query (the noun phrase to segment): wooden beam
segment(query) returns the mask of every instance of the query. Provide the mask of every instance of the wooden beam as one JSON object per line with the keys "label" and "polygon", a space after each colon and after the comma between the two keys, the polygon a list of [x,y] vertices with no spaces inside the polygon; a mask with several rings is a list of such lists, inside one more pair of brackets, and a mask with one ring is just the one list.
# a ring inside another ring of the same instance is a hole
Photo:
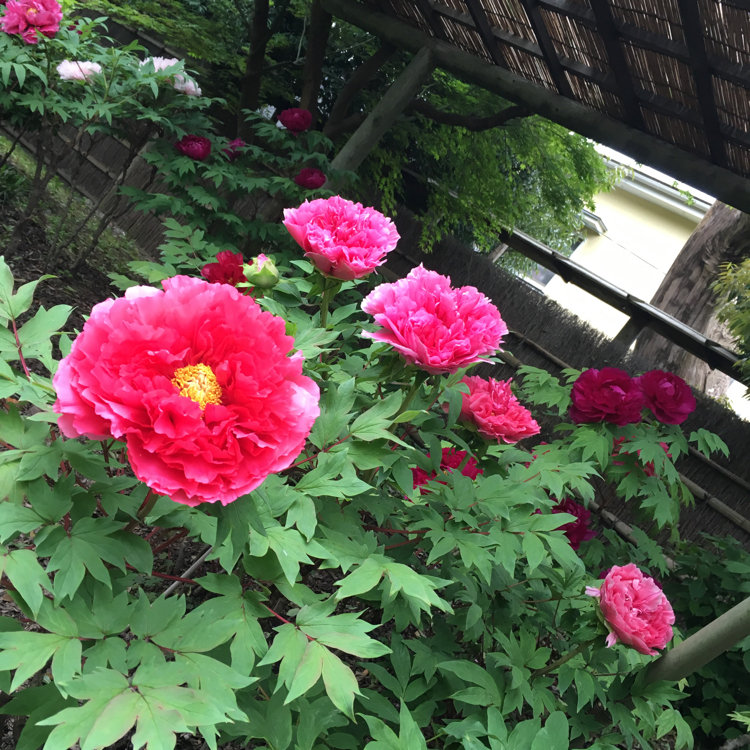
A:
{"label": "wooden beam", "polygon": [[697,99],[703,122],[703,127],[712,160],[722,166],[727,166],[727,155],[721,132],[721,123],[718,116],[713,88],[712,75],[707,58],[703,35],[703,24],[698,4],[693,0],[677,0],[682,21],[683,31],[691,58],[691,69],[696,88]]}
{"label": "wooden beam", "polygon": [[581,134],[618,150],[719,198],[730,205],[750,213],[750,179],[727,169],[712,164],[706,159],[650,134],[636,129],[584,105],[536,85],[513,73],[439,40],[432,39],[426,34],[396,18],[384,15],[354,0],[321,0],[329,12],[382,38],[402,49],[415,51],[426,45],[432,50],[436,65],[464,80],[494,92],[506,99],[522,104],[530,110]]}
{"label": "wooden beam", "polygon": [[439,15],[432,6],[430,0],[416,0],[415,4],[432,31],[433,35],[439,39],[446,39],[446,32],[443,23]]}
{"label": "wooden beam", "polygon": [[645,127],[633,79],[623,51],[618,39],[618,33],[614,23],[608,2],[601,1],[592,3],[592,10],[596,20],[598,33],[604,44],[609,64],[614,74],[618,90],[618,94],[622,101],[628,124],[640,129]]}
{"label": "wooden beam", "polygon": [[482,39],[487,50],[494,63],[503,67],[509,67],[505,59],[497,39],[494,35],[485,11],[478,0],[464,0],[468,8],[477,31]]}
{"label": "wooden beam", "polygon": [[386,92],[364,121],[352,135],[331,162],[330,166],[332,170],[352,171],[357,169],[380,139],[414,98],[423,85],[430,77],[435,66],[432,54],[428,47],[422,47]]}
{"label": "wooden beam", "polygon": [[573,92],[561,64],[540,12],[538,5],[534,0],[519,0],[528,18],[537,40],[551,77],[561,95],[574,98]]}

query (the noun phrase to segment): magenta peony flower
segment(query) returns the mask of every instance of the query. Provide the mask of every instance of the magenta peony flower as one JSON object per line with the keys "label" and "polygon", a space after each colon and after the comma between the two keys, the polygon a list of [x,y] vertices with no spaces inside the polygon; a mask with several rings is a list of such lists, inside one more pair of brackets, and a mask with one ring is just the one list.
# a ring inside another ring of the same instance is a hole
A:
{"label": "magenta peony flower", "polygon": [[0,28],[8,34],[19,34],[27,44],[36,44],[39,40],[38,33],[50,38],[54,36],[59,29],[63,14],[60,4],[55,0],[8,0],[5,9],[5,13],[0,19]]}
{"label": "magenta peony flower", "polygon": [[[440,465],[440,469],[445,472],[451,472],[462,464],[466,458],[468,452],[445,447],[443,447]],[[413,479],[413,489],[425,484],[437,477],[437,473],[433,472],[429,474],[419,467],[411,468]],[[483,474],[483,470],[479,469],[475,458],[470,457],[461,470],[461,474],[468,477],[473,480],[480,474]],[[423,495],[427,490],[420,490]]]}
{"label": "magenta peony flower", "polygon": [[289,108],[279,113],[278,120],[286,129],[295,134],[305,131],[312,125],[312,114],[309,110],[302,108]]}
{"label": "magenta peony flower", "polygon": [[326,183],[327,179],[326,175],[321,170],[314,168],[304,167],[300,171],[293,179],[296,184],[306,189],[317,189],[321,187]]}
{"label": "magenta peony flower", "polygon": [[90,80],[94,75],[101,74],[102,70],[101,65],[97,63],[88,61],[77,61],[63,60],[56,67],[58,74],[62,80],[73,81],[81,81],[86,82]]}
{"label": "magenta peony flower", "polygon": [[666,424],[682,424],[696,408],[696,401],[689,386],[682,378],[675,374],[659,370],[652,370],[645,373],[636,379],[643,393],[645,404],[659,421]]}
{"label": "magenta peony flower", "polygon": [[230,162],[233,161],[242,155],[242,151],[247,147],[247,143],[240,138],[235,138],[227,143],[227,146],[221,150],[227,157]]}
{"label": "magenta peony flower", "polygon": [[606,367],[600,370],[590,369],[582,372],[573,385],[571,396],[572,404],[569,410],[570,419],[576,423],[608,422],[621,426],[640,421],[643,404],[643,395],[637,382],[624,371],[618,368]]}
{"label": "magenta peony flower", "polygon": [[450,279],[420,265],[399,281],[379,285],[363,300],[362,309],[373,316],[381,329],[374,333],[364,332],[364,336],[390,344],[409,362],[430,373],[451,373],[476,362],[498,350],[503,336],[508,330],[497,309],[487,297],[471,286],[451,288]]}
{"label": "magenta peony flower", "polygon": [[329,198],[306,201],[297,208],[284,210],[284,225],[312,262],[321,273],[343,280],[353,280],[367,275],[384,262],[386,254],[395,247],[400,237],[392,221],[373,208],[365,208],[359,203],[354,203],[339,196],[333,196]]}
{"label": "magenta peony flower", "polygon": [[243,271],[243,258],[242,253],[237,253],[227,250],[217,253],[215,262],[204,265],[201,270],[201,274],[209,283],[215,283],[228,284],[234,286],[246,280]]}
{"label": "magenta peony flower", "polygon": [[563,500],[559,500],[552,509],[551,513],[567,513],[576,517],[577,520],[570,522],[559,527],[565,534],[573,550],[578,550],[582,542],[590,540],[596,536],[596,532],[590,528],[590,521],[591,513],[582,505],[569,498],[564,498]]}
{"label": "magenta peony flower", "polygon": [[211,142],[208,138],[196,135],[185,135],[182,139],[174,144],[177,151],[195,160],[202,161],[206,160],[209,156],[211,152]]}
{"label": "magenta peony flower", "polygon": [[285,320],[263,311],[254,300],[228,285],[179,276],[163,281],[164,292],[150,287],[131,287],[123,298],[107,300],[97,305],[53,378],[60,429],[67,437],[87,436],[93,439],[119,438],[126,441],[129,460],[136,476],[156,492],[193,507],[203,502],[227,504],[259,486],[269,474],[286,469],[299,453],[319,412],[319,390],[314,381],[302,374],[302,355],[288,356],[294,343],[285,333]]}
{"label": "magenta peony flower", "polygon": [[511,391],[511,379],[504,381],[492,379],[484,379],[478,376],[466,376],[460,381],[468,386],[470,392],[463,395],[460,419],[475,425],[479,433],[488,439],[512,443],[540,432],[539,426],[527,408],[521,405]]}
{"label": "magenta peony flower", "polygon": [[671,605],[661,589],[652,578],[644,575],[633,562],[623,566],[614,566],[608,571],[600,588],[586,586],[586,594],[600,598],[600,607],[610,631],[606,642],[611,648],[618,640],[633,647],[642,654],[657,655],[657,649],[663,649],[673,636],[672,628],[675,618]]}
{"label": "magenta peony flower", "polygon": [[175,74],[173,81],[173,86],[175,90],[188,96],[196,97],[201,96],[202,92],[197,83],[192,78],[179,74]]}

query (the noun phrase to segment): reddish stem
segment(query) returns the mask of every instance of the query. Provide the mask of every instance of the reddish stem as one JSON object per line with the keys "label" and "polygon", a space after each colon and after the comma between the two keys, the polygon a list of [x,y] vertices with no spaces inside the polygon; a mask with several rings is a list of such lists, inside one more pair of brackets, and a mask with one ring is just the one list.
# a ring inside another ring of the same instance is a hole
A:
{"label": "reddish stem", "polygon": [[[200,585],[193,579],[185,578],[161,573],[153,571],[148,575],[155,577],[173,581],[177,581],[194,585]],[[142,572],[137,570],[138,569],[131,565],[126,563],[126,568],[133,571],[138,572]]]}
{"label": "reddish stem", "polygon": [[181,529],[169,539],[160,545],[153,549],[153,554],[155,555],[167,548],[176,541],[183,538],[187,535],[188,531],[187,529]]}
{"label": "reddish stem", "polygon": [[349,434],[344,437],[333,443],[323,448],[321,451],[317,452],[310,456],[300,460],[292,464],[289,468],[290,469],[294,468],[315,459],[321,454],[329,452],[332,448],[348,440],[352,436]]}
{"label": "reddish stem", "polygon": [[27,366],[22,352],[22,348],[18,334],[15,318],[11,318],[11,322],[17,350],[19,357],[21,363],[25,374],[28,379],[32,379],[31,378],[30,372]]}
{"label": "reddish stem", "polygon": [[[263,605],[271,614],[284,623],[292,625],[298,629],[296,625],[287,619],[276,612],[264,603]],[[316,640],[309,636],[310,635],[305,634],[306,638],[310,641]]]}

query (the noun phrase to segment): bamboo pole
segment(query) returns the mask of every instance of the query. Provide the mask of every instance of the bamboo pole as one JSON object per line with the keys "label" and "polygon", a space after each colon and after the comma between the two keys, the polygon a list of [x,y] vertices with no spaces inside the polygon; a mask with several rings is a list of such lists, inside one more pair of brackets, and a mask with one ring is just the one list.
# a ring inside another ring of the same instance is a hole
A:
{"label": "bamboo pole", "polygon": [[743,601],[692,635],[683,642],[663,655],[649,667],[646,679],[650,683],[662,680],[677,681],[693,673],[750,634],[750,596]]}

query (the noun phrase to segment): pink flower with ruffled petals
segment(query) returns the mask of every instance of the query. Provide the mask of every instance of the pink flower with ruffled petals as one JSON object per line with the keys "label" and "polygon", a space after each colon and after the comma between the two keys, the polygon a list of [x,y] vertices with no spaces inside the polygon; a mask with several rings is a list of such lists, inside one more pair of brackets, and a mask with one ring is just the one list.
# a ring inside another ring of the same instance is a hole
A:
{"label": "pink flower with ruffled petals", "polygon": [[180,63],[179,58],[168,58],[157,56],[153,57],[148,57],[139,63],[142,68],[150,62],[153,65],[155,72],[159,73],[166,69],[171,67]]}
{"label": "pink flower with ruffled petals", "polygon": [[607,646],[613,646],[618,640],[633,647],[642,654],[657,655],[657,649],[663,649],[673,636],[672,628],[675,618],[671,605],[661,589],[653,579],[643,574],[634,563],[623,566],[614,566],[608,571],[600,588],[586,586],[586,594],[599,598],[600,607],[610,631],[606,641]]}
{"label": "pink flower with ruffled petals", "polygon": [[645,404],[659,421],[666,424],[682,424],[696,408],[696,401],[690,388],[684,380],[676,374],[660,370],[651,370],[640,376],[637,381],[643,393]]}
{"label": "pink flower with ruffled petals", "polygon": [[640,421],[644,398],[638,382],[620,368],[606,367],[600,370],[594,369],[583,371],[572,386],[569,416],[574,423],[584,423],[607,422],[622,426]]}
{"label": "pink flower with ruffled petals", "polygon": [[94,75],[101,74],[102,70],[101,65],[95,62],[87,61],[79,61],[63,60],[57,65],[56,69],[61,79],[68,81],[81,81],[85,82],[90,81]]}
{"label": "pink flower with ruffled petals", "polygon": [[471,286],[452,288],[449,278],[426,269],[421,264],[399,281],[379,285],[363,300],[362,309],[373,316],[380,329],[374,333],[364,332],[363,336],[392,345],[410,363],[430,373],[451,373],[477,362],[498,350],[503,337],[508,330],[497,309],[487,297]]}
{"label": "pink flower with ruffled petals", "polygon": [[301,451],[319,411],[319,390],[314,381],[302,374],[301,354],[290,355],[294,342],[283,319],[261,309],[256,302],[231,286],[180,276],[163,281],[164,291],[149,287],[131,287],[123,297],[96,304],[68,356],[61,361],[53,380],[60,429],[68,437],[113,438],[125,440],[133,473],[157,493],[193,507],[204,502],[227,504],[258,487],[268,475],[287,469]]}
{"label": "pink flower with ruffled petals", "polygon": [[[453,470],[464,464],[461,470],[461,474],[473,480],[480,474],[483,474],[483,470],[479,469],[475,457],[470,457],[466,460],[468,453],[464,451],[453,448],[443,447],[442,452],[440,466],[441,471],[450,473]],[[429,482],[437,477],[437,473],[433,472],[429,474],[419,467],[412,468],[413,484],[414,489]],[[421,490],[421,494],[425,494],[426,490]],[[446,483],[439,480],[441,484]],[[428,452],[427,457],[431,456]]]}
{"label": "pink flower with ruffled petals", "polygon": [[533,418],[529,410],[522,406],[512,392],[511,387],[512,378],[505,382],[491,378],[485,379],[478,376],[466,376],[460,381],[469,387],[469,394],[463,394],[461,413],[459,419],[475,425],[479,433],[486,438],[500,442],[512,443],[540,432],[539,425]]}
{"label": "pink flower with ruffled petals", "polygon": [[27,44],[36,44],[39,40],[38,33],[50,38],[54,37],[59,29],[63,14],[60,4],[54,0],[8,0],[5,9],[5,13],[0,19],[0,28],[8,34],[19,34]]}
{"label": "pink flower with ruffled petals", "polygon": [[283,224],[311,261],[321,273],[343,280],[352,280],[366,276],[384,262],[386,256],[397,244],[400,236],[391,220],[375,209],[335,196],[329,198],[306,201],[297,208],[284,210]]}

